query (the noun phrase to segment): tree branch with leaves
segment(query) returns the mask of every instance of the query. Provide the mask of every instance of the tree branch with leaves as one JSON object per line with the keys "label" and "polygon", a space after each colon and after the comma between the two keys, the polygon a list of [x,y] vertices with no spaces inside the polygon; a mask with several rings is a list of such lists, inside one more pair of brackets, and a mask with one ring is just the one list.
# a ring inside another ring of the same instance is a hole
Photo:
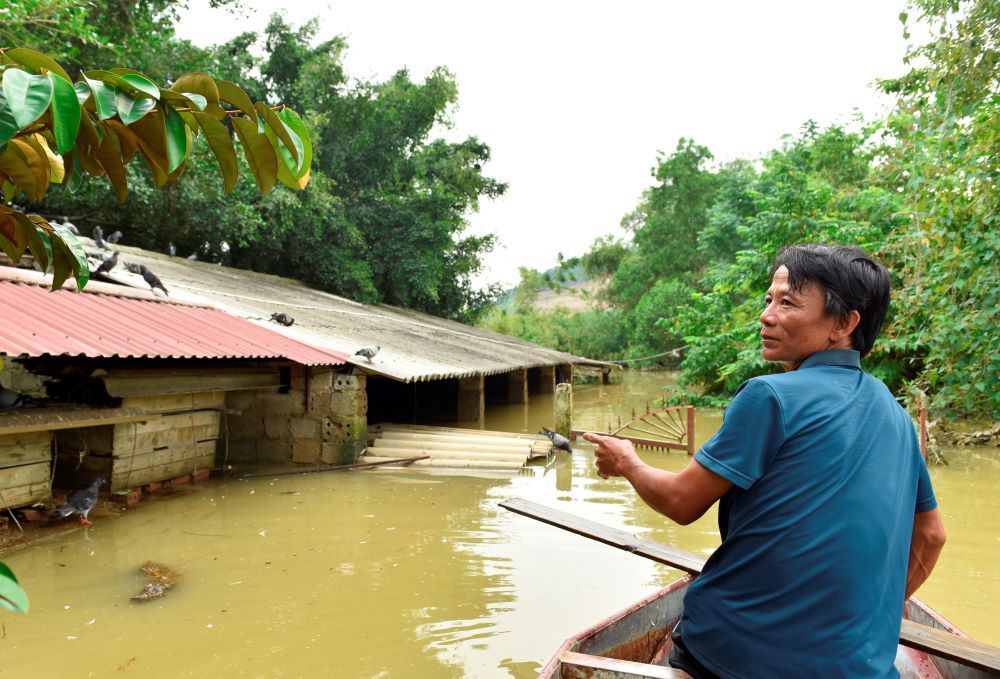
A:
{"label": "tree branch with leaves", "polygon": [[29,251],[43,271],[53,271],[53,289],[59,289],[71,275],[81,290],[90,278],[85,250],[68,228],[8,204],[20,195],[30,203],[42,201],[52,184],[63,184],[69,192],[77,189],[86,175],[107,178],[122,205],[129,195],[125,167],[138,156],[151,174],[157,189],[172,183],[182,175],[196,139],[203,136],[220,168],[225,194],[231,191],[240,177],[236,149],[239,145],[259,190],[266,195],[278,181],[297,191],[308,185],[313,148],[304,123],[293,109],[252,100],[238,85],[197,72],[179,77],[168,87],[161,87],[139,72],[123,68],[84,71],[76,83],[58,63],[43,54],[24,48],[0,49],[0,186],[5,204],[0,204],[0,248],[16,263]]}

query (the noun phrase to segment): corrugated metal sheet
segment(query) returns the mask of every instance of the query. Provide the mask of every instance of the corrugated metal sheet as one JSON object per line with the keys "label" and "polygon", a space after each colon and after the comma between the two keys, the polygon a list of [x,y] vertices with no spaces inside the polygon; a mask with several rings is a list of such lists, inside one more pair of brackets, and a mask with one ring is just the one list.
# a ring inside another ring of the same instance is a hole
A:
{"label": "corrugated metal sheet", "polygon": [[306,365],[333,365],[346,363],[347,356],[342,353],[310,345],[216,309],[66,290],[51,292],[43,286],[0,280],[0,353],[13,357],[66,356],[148,358],[194,358],[285,359]]}
{"label": "corrugated metal sheet", "polygon": [[[171,298],[212,306],[272,328],[290,337],[327,350],[346,353],[349,361],[369,371],[406,382],[502,373],[517,369],[573,363],[594,363],[586,359],[511,337],[422,313],[384,305],[369,306],[306,287],[297,281],[144,251],[136,248],[120,247],[120,261],[144,264],[155,272],[170,291]],[[114,280],[148,290],[142,279],[119,268],[115,270]],[[372,364],[352,354],[360,348],[378,344],[382,348]],[[267,321],[274,312],[285,312],[295,319],[294,325],[286,328]]]}

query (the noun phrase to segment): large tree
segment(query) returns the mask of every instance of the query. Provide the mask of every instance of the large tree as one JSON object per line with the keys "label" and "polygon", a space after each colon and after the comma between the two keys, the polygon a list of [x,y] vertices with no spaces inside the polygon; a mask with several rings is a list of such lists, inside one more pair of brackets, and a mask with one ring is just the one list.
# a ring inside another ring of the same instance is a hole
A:
{"label": "large tree", "polygon": [[482,268],[482,256],[494,246],[494,237],[467,235],[467,214],[477,209],[480,200],[502,195],[505,185],[484,175],[482,167],[489,158],[489,147],[474,137],[454,143],[434,138],[458,99],[454,78],[442,68],[417,83],[403,70],[384,82],[353,81],[343,70],[344,38],[316,42],[316,21],[295,28],[276,15],[262,34],[247,33],[201,54],[206,68],[219,77],[239,82],[252,97],[271,102],[284,102],[308,118],[316,148],[308,191],[293,193],[279,189],[264,197],[240,185],[223,197],[212,174],[209,150],[194,153],[187,171],[200,179],[158,191],[148,190],[149,180],[141,170],[130,173],[136,200],[124,211],[100,185],[73,196],[52,195],[43,206],[52,215],[67,214],[86,231],[96,224],[126,232],[130,244],[161,250],[171,243],[184,255],[195,252],[201,258],[300,279],[312,286],[368,303],[384,302],[460,319],[474,317],[492,298],[491,293],[475,290],[472,279]]}

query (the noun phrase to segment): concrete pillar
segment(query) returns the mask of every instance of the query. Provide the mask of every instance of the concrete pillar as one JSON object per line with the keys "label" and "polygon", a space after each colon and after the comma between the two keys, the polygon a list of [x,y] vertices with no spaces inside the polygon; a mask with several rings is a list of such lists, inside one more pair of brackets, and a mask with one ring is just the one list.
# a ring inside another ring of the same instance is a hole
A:
{"label": "concrete pillar", "polygon": [[[328,464],[354,464],[365,447],[367,436],[367,404],[366,377],[362,375],[337,374],[332,375],[332,389],[328,398],[329,406],[322,421],[321,432],[321,460]],[[323,403],[324,397],[317,393],[318,403]]]}
{"label": "concrete pillar", "polygon": [[556,387],[554,410],[554,427],[557,432],[569,438],[572,427],[572,385],[569,383],[559,383]]}
{"label": "concrete pillar", "polygon": [[508,382],[508,393],[507,404],[515,404],[526,403],[528,399],[528,374],[527,369],[515,370],[507,374]]}
{"label": "concrete pillar", "polygon": [[482,426],[485,420],[485,401],[484,386],[485,382],[483,375],[458,379],[458,398],[457,419],[464,422],[475,422]]}

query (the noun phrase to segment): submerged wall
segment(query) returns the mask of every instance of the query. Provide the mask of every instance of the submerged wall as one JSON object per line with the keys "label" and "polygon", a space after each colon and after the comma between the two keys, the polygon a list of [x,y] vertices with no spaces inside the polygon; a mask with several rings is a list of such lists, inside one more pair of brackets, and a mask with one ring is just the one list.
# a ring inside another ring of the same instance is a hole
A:
{"label": "submerged wall", "polygon": [[355,461],[363,448],[367,433],[367,399],[364,376],[339,373],[333,368],[293,366],[287,370],[282,387],[277,390],[264,390],[231,392],[227,395],[228,421],[228,451],[219,451],[228,462],[330,464],[349,464]]}

